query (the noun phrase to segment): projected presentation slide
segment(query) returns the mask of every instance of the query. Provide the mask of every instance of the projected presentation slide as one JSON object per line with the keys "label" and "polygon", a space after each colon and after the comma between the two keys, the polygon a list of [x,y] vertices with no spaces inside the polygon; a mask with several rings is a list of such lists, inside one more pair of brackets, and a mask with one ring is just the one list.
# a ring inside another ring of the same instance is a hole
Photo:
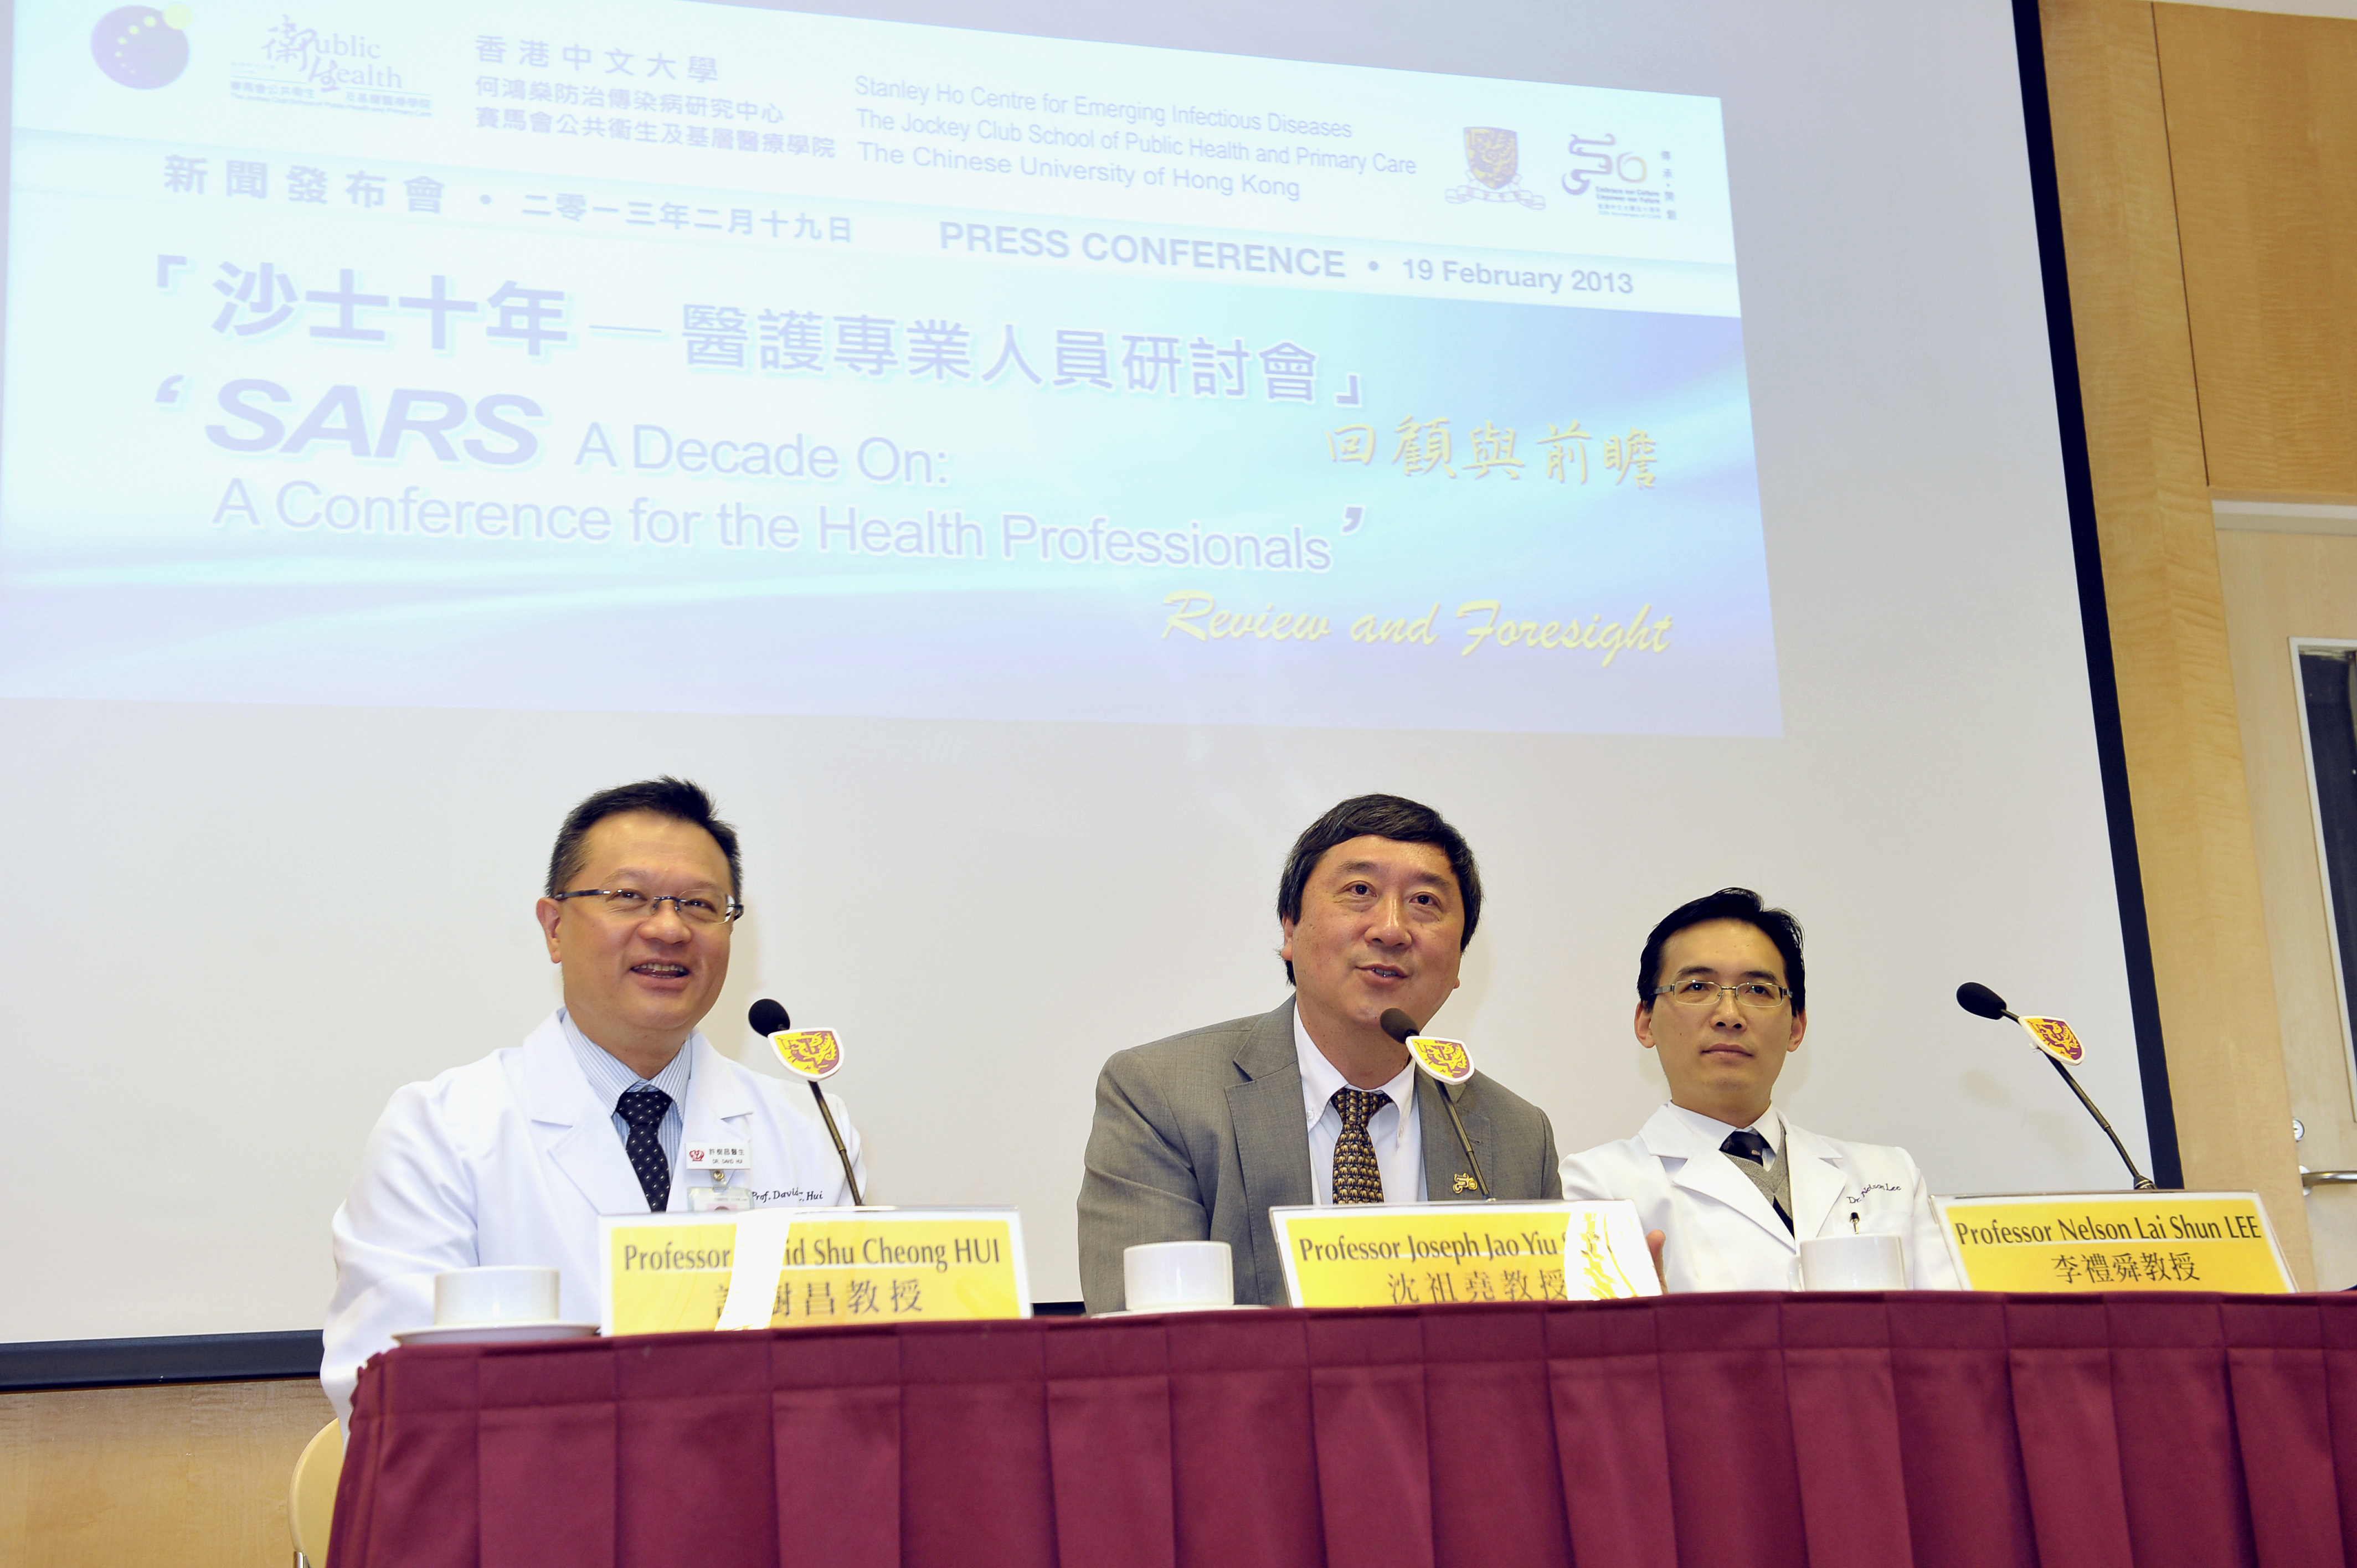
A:
{"label": "projected presentation slide", "polygon": [[1766,736],[1781,731],[1719,105],[1712,99],[1169,52],[694,4],[74,5],[42,0],[17,7],[0,575],[14,634],[0,651],[0,692],[16,696]]}

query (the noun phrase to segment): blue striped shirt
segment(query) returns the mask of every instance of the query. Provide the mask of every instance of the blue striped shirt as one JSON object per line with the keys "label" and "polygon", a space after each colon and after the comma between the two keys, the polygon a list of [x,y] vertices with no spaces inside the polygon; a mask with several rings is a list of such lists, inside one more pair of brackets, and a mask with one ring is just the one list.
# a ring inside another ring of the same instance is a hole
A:
{"label": "blue striped shirt", "polygon": [[623,1094],[634,1089],[653,1088],[668,1093],[672,1099],[658,1130],[658,1139],[668,1165],[675,1171],[683,1133],[683,1107],[692,1076],[692,1050],[684,1044],[668,1065],[652,1079],[641,1079],[632,1069],[586,1036],[571,1019],[567,1012],[560,1007],[557,1017],[596,1097],[610,1111],[609,1122],[626,1147],[630,1125],[615,1108]]}

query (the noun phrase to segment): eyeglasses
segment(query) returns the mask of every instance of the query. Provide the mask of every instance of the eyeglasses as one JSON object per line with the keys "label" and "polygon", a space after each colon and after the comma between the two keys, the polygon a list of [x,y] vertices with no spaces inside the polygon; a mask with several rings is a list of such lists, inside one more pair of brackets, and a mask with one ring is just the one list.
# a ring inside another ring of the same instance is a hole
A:
{"label": "eyeglasses", "polygon": [[1770,983],[1751,980],[1726,985],[1698,978],[1691,978],[1654,989],[1653,996],[1666,996],[1679,1005],[1696,1008],[1717,1007],[1721,992],[1731,992],[1738,1005],[1749,1011],[1764,1013],[1775,1009],[1791,994],[1789,989]]}
{"label": "eyeglasses", "polygon": [[586,897],[600,899],[600,908],[611,917],[637,922],[652,917],[661,903],[672,902],[683,921],[699,927],[716,927],[733,922],[742,915],[746,907],[731,896],[721,905],[701,897],[681,896],[649,896],[635,888],[576,890],[549,896],[557,902]]}

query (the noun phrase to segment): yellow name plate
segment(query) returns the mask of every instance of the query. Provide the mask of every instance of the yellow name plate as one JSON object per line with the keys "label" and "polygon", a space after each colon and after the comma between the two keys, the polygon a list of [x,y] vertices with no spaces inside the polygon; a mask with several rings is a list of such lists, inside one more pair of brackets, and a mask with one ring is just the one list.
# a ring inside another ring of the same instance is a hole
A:
{"label": "yellow name plate", "polygon": [[1018,1212],[1011,1208],[880,1208],[770,1210],[600,1217],[601,1329],[607,1336],[749,1327],[793,1327],[959,1319],[1028,1317],[1030,1306]]}
{"label": "yellow name plate", "polygon": [[1271,1208],[1270,1217],[1293,1305],[1305,1307],[1405,1305],[1523,1300],[1594,1300],[1660,1294],[1661,1289],[1632,1203],[1618,1201],[1460,1203]]}
{"label": "yellow name plate", "polygon": [[2154,1290],[2283,1294],[2295,1290],[2255,1192],[2147,1192],[1934,1198],[1950,1250],[1971,1289],[2012,1292],[2090,1292]]}

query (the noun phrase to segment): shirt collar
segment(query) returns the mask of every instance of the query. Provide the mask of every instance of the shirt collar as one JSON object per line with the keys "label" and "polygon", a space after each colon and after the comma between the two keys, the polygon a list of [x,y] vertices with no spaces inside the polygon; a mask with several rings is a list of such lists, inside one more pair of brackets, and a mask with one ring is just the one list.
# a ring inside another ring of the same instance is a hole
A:
{"label": "shirt collar", "polygon": [[[1313,1127],[1329,1110],[1333,1093],[1348,1085],[1348,1081],[1320,1050],[1308,1033],[1297,1006],[1294,1013],[1293,1028],[1303,1084],[1306,1123]],[[1401,1113],[1394,1136],[1405,1136],[1408,1111],[1413,1103],[1416,1066],[1412,1058],[1399,1075],[1380,1088]]]}
{"label": "shirt collar", "polygon": [[[1706,1139],[1714,1148],[1722,1145],[1727,1136],[1742,1129],[1676,1105],[1669,1104],[1664,1107],[1697,1135]],[[1781,1115],[1772,1105],[1748,1130],[1756,1132],[1765,1139],[1773,1156],[1781,1159],[1784,1129]]]}
{"label": "shirt collar", "polygon": [[631,1069],[585,1036],[565,1009],[560,1006],[557,1015],[566,1038],[602,1107],[613,1112],[621,1095],[635,1088],[651,1087],[663,1090],[683,1112],[692,1076],[694,1035],[652,1079],[640,1079]]}

